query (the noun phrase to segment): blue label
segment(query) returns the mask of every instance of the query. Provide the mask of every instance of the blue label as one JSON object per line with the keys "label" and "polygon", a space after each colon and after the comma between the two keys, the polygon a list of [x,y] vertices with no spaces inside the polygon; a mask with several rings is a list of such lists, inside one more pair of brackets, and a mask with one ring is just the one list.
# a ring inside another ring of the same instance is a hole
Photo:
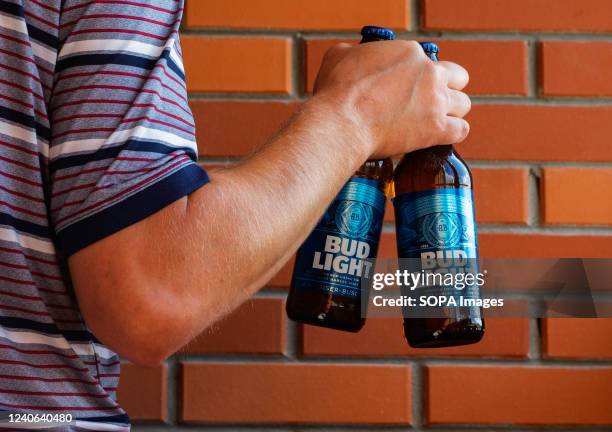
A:
{"label": "blue label", "polygon": [[[421,271],[441,273],[477,273],[477,242],[472,193],[470,189],[462,188],[442,188],[419,192],[408,193],[397,196],[393,201],[395,209],[398,252],[400,258],[413,258],[410,271]],[[430,291],[431,294],[453,294],[447,290]],[[474,290],[466,290],[463,295],[477,296],[478,292]]]}
{"label": "blue label", "polygon": [[299,289],[319,289],[331,294],[353,297],[361,296],[361,277],[371,278],[372,262],[368,260],[376,256],[382,226],[386,196],[378,187],[377,181],[357,177],[353,177],[343,188],[329,207],[313,231],[298,251],[291,287]]}

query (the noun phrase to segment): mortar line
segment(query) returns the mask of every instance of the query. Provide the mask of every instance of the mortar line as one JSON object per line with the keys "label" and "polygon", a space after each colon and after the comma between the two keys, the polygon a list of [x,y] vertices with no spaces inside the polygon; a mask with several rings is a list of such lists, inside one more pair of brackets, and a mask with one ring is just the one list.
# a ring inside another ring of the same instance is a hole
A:
{"label": "mortar line", "polygon": [[541,225],[541,214],[540,203],[542,198],[540,185],[541,179],[541,169],[538,167],[530,167],[528,174],[527,196],[528,204],[528,223],[530,227],[539,228]]}
{"label": "mortar line", "polygon": [[612,168],[612,161],[593,162],[591,161],[559,161],[555,162],[551,161],[513,161],[509,160],[505,161],[485,160],[479,160],[465,159],[471,168],[503,169],[506,168],[525,168],[533,170],[536,175],[540,175],[541,168],[554,167],[597,168]]}
{"label": "mortar line", "polygon": [[292,42],[291,63],[292,67],[291,86],[291,99],[299,98],[302,93],[303,86],[302,84],[303,66],[302,59],[303,43],[300,32],[292,36]]}
{"label": "mortar line", "polygon": [[180,400],[178,387],[179,385],[179,369],[177,357],[177,353],[166,361],[167,369],[167,388],[166,393],[167,401],[166,406],[167,422],[171,425],[176,425],[178,422],[178,417]]}
{"label": "mortar line", "polygon": [[543,338],[541,330],[541,318],[532,318],[529,323],[530,329],[530,359],[543,360],[543,355],[542,353],[543,349]]}
{"label": "mortar line", "polygon": [[537,98],[540,94],[539,87],[540,89],[540,76],[541,76],[538,51],[539,47],[539,41],[536,39],[529,39],[527,42],[527,62],[528,96],[532,98]]}
{"label": "mortar line", "polygon": [[423,426],[424,411],[425,405],[425,397],[424,390],[425,392],[424,377],[424,367],[420,359],[416,359],[411,365],[412,375],[412,389],[411,387],[412,395],[412,427],[418,430]]}
{"label": "mortar line", "polygon": [[[407,38],[430,37],[460,40],[522,40],[535,37],[547,40],[589,41],[612,40],[612,32],[530,31],[479,31],[443,30],[423,29],[419,20],[418,25],[411,30],[396,30],[396,35]],[[181,34],[187,36],[222,37],[254,37],[273,38],[290,37],[300,32],[304,37],[313,38],[357,38],[360,28],[341,30],[315,30],[299,28],[283,29],[273,29],[257,28],[253,29],[241,28],[182,28]],[[421,6],[415,0],[415,4],[419,10]],[[412,12],[414,7],[411,3],[410,7]],[[410,24],[414,24],[411,17]]]}
{"label": "mortar line", "polygon": [[421,3],[421,0],[411,0],[409,6],[410,20],[410,24],[411,32],[417,34],[421,32],[421,10],[423,6]]}
{"label": "mortar line", "polygon": [[[419,362],[424,366],[441,366],[454,365],[474,367],[488,366],[522,368],[544,367],[553,368],[570,368],[586,370],[591,369],[612,369],[612,358],[607,359],[585,358],[545,358],[531,359],[527,357],[506,357],[484,356],[472,357],[438,356],[416,357],[408,355],[400,356],[383,356],[373,357],[369,356],[333,355],[327,356],[299,355],[299,363],[303,365],[314,365],[318,364],[337,365],[372,366],[405,367],[408,362]],[[194,363],[213,364],[217,363],[242,365],[246,363],[293,364],[296,360],[277,354],[264,355],[244,354],[197,354],[181,355],[180,363]]]}
{"label": "mortar line", "polygon": [[289,359],[295,361],[300,361],[300,343],[299,324],[295,322],[290,319],[285,315],[285,333],[286,331],[285,340],[285,356]]}

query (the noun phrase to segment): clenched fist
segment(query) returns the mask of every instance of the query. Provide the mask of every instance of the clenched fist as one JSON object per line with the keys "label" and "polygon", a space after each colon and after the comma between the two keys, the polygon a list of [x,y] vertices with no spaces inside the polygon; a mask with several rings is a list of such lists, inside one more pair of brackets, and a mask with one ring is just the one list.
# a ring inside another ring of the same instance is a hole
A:
{"label": "clenched fist", "polygon": [[469,112],[471,105],[469,97],[461,91],[469,81],[468,73],[463,67],[451,62],[434,62],[424,52],[420,45],[414,41],[393,40],[382,43],[371,43],[354,46],[347,44],[339,44],[330,49],[325,56],[315,83],[313,99],[319,99],[333,105],[335,111],[344,116],[367,137],[362,145],[370,145],[369,152],[372,157],[383,157],[396,155],[435,145],[456,143],[465,139],[469,132],[469,124],[462,118]]}

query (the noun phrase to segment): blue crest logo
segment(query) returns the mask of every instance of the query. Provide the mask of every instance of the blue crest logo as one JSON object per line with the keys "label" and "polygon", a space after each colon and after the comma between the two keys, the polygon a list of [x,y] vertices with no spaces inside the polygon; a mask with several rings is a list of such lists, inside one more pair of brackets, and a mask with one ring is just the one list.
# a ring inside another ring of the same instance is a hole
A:
{"label": "blue crest logo", "polygon": [[350,237],[361,238],[366,238],[373,219],[373,212],[371,207],[355,201],[341,201],[336,209],[335,222],[338,229],[343,235]]}
{"label": "blue crest logo", "polygon": [[462,232],[462,225],[458,215],[453,213],[436,213],[427,215],[423,218],[422,227],[422,234],[428,244],[438,247],[452,247],[458,245]]}

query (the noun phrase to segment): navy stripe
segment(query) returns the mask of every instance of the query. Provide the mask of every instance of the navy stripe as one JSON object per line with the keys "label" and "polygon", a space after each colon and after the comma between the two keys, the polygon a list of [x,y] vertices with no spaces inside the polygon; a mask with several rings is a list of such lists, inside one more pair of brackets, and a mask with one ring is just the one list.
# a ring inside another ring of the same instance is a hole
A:
{"label": "navy stripe", "polygon": [[50,229],[46,226],[37,224],[19,219],[11,215],[1,212],[0,213],[0,225],[7,225],[14,228],[19,231],[25,233],[44,238],[49,239],[51,238],[51,233]]}
{"label": "navy stripe", "polygon": [[186,166],[171,175],[139,192],[131,197],[62,229],[58,234],[58,240],[60,248],[68,257],[87,246],[143,219],[187,195],[209,182],[208,174],[195,163]]}
{"label": "navy stripe", "polygon": [[183,81],[185,80],[185,76],[183,72],[173,60],[171,59],[170,54],[170,49],[166,50],[164,50],[164,51],[160,57],[161,59],[165,59],[170,69],[175,72],[176,75],[180,77]]}
{"label": "navy stripe", "polygon": [[28,33],[30,37],[56,50],[59,45],[59,39],[55,36],[37,28],[28,23],[27,22],[24,17],[24,10],[22,6],[2,0],[0,0],[0,11],[17,17],[26,22]]}
{"label": "navy stripe", "polygon": [[13,329],[22,330],[29,330],[48,335],[63,336],[69,341],[82,342],[97,342],[93,336],[89,331],[81,330],[61,330],[53,323],[43,323],[25,318],[9,317],[0,316],[0,326]]}
{"label": "navy stripe", "polygon": [[62,59],[57,62],[56,69],[57,73],[63,71],[69,68],[96,65],[102,65],[113,64],[137,67],[146,70],[152,70],[157,62],[157,59],[150,59],[128,54],[86,54],[82,55],[77,55]]}
{"label": "navy stripe", "polygon": [[59,47],[59,41],[58,37],[54,36],[54,35],[44,31],[28,23],[27,26],[29,36],[34,39],[46,45],[55,50]]}
{"label": "navy stripe", "polygon": [[0,0],[0,12],[2,12],[13,15],[17,17],[22,18],[24,17],[24,10],[22,6],[2,0]]}
{"label": "navy stripe", "polygon": [[150,59],[128,54],[89,54],[77,55],[62,59],[56,64],[56,70],[60,72],[69,68],[94,65],[116,64],[136,67],[147,70],[152,70],[160,59],[165,59],[169,67],[184,81],[185,75],[178,66],[170,57],[170,49],[163,51],[159,59]]}
{"label": "navy stripe", "polygon": [[51,133],[49,128],[37,122],[33,117],[18,111],[8,108],[4,106],[0,105],[0,117],[13,122],[18,123],[29,128],[36,130],[37,135],[49,142]]}
{"label": "navy stripe", "polygon": [[91,162],[104,160],[117,157],[121,151],[130,151],[145,152],[163,154],[169,154],[176,151],[182,151],[188,155],[194,162],[197,158],[196,154],[193,149],[185,147],[171,147],[167,145],[154,142],[142,141],[132,139],[127,141],[124,145],[118,145],[110,147],[104,147],[92,153],[81,154],[63,157],[55,160],[50,163],[50,170],[54,172],[59,170],[77,166],[81,166]]}

